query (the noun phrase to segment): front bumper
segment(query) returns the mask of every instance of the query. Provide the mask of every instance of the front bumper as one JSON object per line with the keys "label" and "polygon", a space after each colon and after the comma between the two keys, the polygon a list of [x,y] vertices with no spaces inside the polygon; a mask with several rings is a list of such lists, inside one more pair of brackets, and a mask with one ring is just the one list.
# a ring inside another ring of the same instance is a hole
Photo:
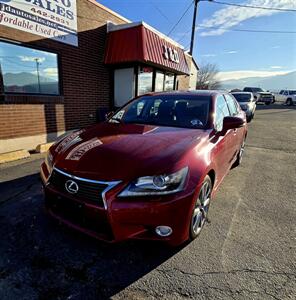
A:
{"label": "front bumper", "polygon": [[[172,245],[177,245],[187,240],[189,236],[189,225],[193,203],[194,193],[181,192],[176,194],[159,197],[117,198],[118,193],[124,186],[120,184],[109,191],[105,194],[107,207],[99,206],[77,198],[66,191],[62,192],[55,189],[47,180],[49,176],[46,165],[42,163],[41,170],[41,177],[43,182],[45,197],[45,205],[48,212],[54,218],[67,225],[88,235],[107,242],[116,242],[131,239],[144,239],[165,241]],[[171,227],[173,231],[171,235],[167,237],[160,237],[155,232],[155,227],[162,225]]]}
{"label": "front bumper", "polygon": [[253,113],[253,111],[248,109],[242,109],[245,113],[247,117],[251,117]]}
{"label": "front bumper", "polygon": [[258,99],[257,97],[256,103],[271,103],[273,102],[273,98],[271,97],[259,97]]}

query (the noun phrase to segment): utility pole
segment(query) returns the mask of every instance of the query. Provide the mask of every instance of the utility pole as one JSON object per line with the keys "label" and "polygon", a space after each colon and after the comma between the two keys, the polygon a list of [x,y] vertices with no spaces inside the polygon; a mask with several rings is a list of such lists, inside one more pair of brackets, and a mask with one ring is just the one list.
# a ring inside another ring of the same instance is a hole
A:
{"label": "utility pole", "polygon": [[[193,16],[192,31],[191,38],[190,49],[189,54],[191,55],[193,54],[194,42],[195,33],[196,21],[197,13],[198,3],[203,0],[194,0],[194,12]],[[211,1],[213,0],[209,0],[207,1]]]}
{"label": "utility pole", "polygon": [[35,58],[36,64],[37,74],[38,86],[38,90],[40,94],[41,91],[40,81],[39,70],[39,64],[40,66],[39,58]]}
{"label": "utility pole", "polygon": [[196,22],[197,10],[198,2],[201,0],[194,0],[194,9],[193,18],[192,29],[191,38],[190,49],[189,54],[192,55],[193,53],[194,42],[195,32]]}

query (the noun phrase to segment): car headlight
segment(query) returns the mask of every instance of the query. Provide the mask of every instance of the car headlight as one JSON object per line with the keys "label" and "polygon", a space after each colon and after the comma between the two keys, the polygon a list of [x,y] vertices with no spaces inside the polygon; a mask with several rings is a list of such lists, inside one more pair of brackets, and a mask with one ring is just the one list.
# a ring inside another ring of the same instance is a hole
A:
{"label": "car headlight", "polygon": [[141,177],[134,181],[129,184],[119,195],[119,197],[141,196],[158,195],[163,195],[175,193],[183,190],[188,172],[188,167],[185,167],[180,170],[174,173],[161,175]]}
{"label": "car headlight", "polygon": [[53,168],[53,157],[50,151],[48,150],[45,160],[45,163],[48,169],[49,173],[51,173]]}

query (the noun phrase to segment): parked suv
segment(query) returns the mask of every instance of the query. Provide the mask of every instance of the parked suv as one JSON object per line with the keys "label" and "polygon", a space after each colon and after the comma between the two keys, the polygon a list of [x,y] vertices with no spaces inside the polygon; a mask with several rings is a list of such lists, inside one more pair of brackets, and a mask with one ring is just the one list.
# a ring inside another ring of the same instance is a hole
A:
{"label": "parked suv", "polygon": [[263,89],[256,87],[246,87],[242,90],[245,92],[249,92],[253,93],[255,99],[257,103],[263,103],[267,105],[271,105],[270,104],[275,102],[275,96],[271,93],[263,90]]}
{"label": "parked suv", "polygon": [[291,105],[296,104],[296,90],[281,90],[279,94],[276,95],[277,102],[278,101],[283,102],[288,105]]}

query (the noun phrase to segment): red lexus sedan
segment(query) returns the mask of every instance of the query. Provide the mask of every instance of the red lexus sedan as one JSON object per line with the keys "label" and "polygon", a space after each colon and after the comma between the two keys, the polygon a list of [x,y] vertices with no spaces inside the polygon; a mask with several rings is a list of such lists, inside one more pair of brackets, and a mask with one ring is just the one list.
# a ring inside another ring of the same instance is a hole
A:
{"label": "red lexus sedan", "polygon": [[46,159],[41,168],[41,176],[44,187],[46,208],[50,215],[71,227],[102,240],[113,242],[129,239],[140,239],[163,240],[172,245],[178,245],[186,241],[195,239],[201,231],[205,223],[211,201],[217,189],[230,169],[240,164],[244,150],[245,140],[247,135],[246,116],[234,98],[229,94],[217,91],[154,93],[135,98],[112,115],[105,122],[72,133],[54,144],[50,149]]}

